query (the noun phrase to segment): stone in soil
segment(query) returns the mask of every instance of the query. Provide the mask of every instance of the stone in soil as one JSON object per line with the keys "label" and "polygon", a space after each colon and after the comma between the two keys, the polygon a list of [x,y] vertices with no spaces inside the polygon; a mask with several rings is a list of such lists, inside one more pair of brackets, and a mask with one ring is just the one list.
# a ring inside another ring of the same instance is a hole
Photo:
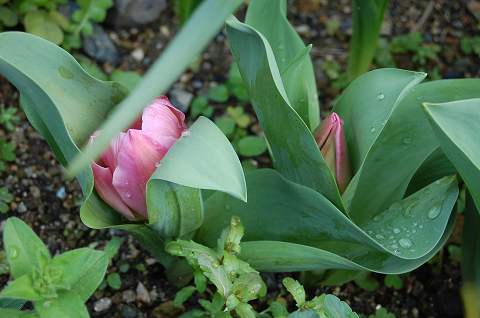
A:
{"label": "stone in soil", "polygon": [[150,23],[158,19],[160,15],[168,6],[166,0],[115,0],[115,4],[110,11],[109,9],[106,22],[116,28],[127,28]]}

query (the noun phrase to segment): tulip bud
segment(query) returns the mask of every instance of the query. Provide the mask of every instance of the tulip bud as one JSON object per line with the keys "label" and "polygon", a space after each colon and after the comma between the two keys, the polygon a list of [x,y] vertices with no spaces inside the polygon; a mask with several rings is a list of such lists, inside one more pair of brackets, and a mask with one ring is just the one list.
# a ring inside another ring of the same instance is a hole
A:
{"label": "tulip bud", "polygon": [[[100,158],[91,164],[94,177],[94,186],[101,198],[114,209],[129,219],[136,220],[148,218],[146,203],[146,184],[156,169],[160,165],[160,161],[175,142],[187,128],[184,122],[185,116],[182,112],[172,106],[165,96],[161,96],[150,103],[143,111],[141,118],[134,123],[126,132],[120,132]],[[100,132],[96,131],[90,138],[89,145]]]}
{"label": "tulip bud", "polygon": [[345,135],[342,127],[344,123],[336,113],[332,113],[331,115],[324,119],[314,131],[313,135],[325,161],[334,175],[338,187],[341,195],[345,191],[352,177],[349,154]]}

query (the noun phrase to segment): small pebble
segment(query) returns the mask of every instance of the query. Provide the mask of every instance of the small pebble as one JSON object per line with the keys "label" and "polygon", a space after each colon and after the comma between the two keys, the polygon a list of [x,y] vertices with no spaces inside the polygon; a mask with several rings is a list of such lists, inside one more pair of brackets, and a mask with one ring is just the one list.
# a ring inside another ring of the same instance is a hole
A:
{"label": "small pebble", "polygon": [[134,291],[132,290],[126,290],[122,292],[122,297],[125,302],[130,303],[136,300],[136,295]]}
{"label": "small pebble", "polygon": [[96,312],[100,312],[110,308],[112,305],[112,300],[109,298],[105,297],[98,300],[94,303],[94,309]]}
{"label": "small pebble", "polygon": [[18,205],[17,212],[22,213],[23,213],[27,212],[27,208],[23,202],[20,202]]}
{"label": "small pebble", "polygon": [[148,304],[151,300],[148,290],[145,287],[141,282],[139,282],[136,289],[137,296],[137,300],[141,301]]}
{"label": "small pebble", "polygon": [[137,317],[137,313],[135,309],[130,306],[126,305],[124,305],[121,311],[121,313],[122,317],[127,318],[133,318]]}
{"label": "small pebble", "polygon": [[135,48],[131,53],[131,55],[135,61],[140,62],[144,59],[145,55],[145,54],[142,48]]}

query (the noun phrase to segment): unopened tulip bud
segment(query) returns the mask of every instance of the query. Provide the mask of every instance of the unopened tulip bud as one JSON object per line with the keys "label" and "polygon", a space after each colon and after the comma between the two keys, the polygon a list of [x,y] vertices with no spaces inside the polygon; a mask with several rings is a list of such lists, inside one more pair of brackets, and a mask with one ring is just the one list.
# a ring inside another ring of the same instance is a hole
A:
{"label": "unopened tulip bud", "polygon": [[[94,177],[94,185],[101,198],[112,207],[127,218],[133,220],[148,218],[146,203],[146,185],[151,176],[160,165],[160,161],[175,142],[187,128],[184,122],[185,116],[182,112],[172,106],[166,97],[162,96],[151,102],[143,111],[141,119],[136,121],[126,132],[122,132],[112,141],[110,146],[97,161],[91,163]],[[97,131],[90,137],[90,143],[101,132]]]}
{"label": "unopened tulip bud", "polygon": [[326,162],[334,176],[341,195],[345,191],[352,177],[349,154],[343,127],[344,122],[336,113],[332,113],[331,115],[324,119],[314,131],[313,135]]}

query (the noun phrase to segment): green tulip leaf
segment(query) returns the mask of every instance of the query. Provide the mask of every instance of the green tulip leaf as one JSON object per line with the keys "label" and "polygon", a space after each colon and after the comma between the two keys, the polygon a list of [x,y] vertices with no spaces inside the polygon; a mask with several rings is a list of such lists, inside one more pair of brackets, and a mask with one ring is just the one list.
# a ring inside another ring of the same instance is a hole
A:
{"label": "green tulip leaf", "polygon": [[[18,88],[22,96],[24,110],[30,122],[46,139],[59,161],[65,166],[70,165],[74,157],[81,154],[78,147],[84,145],[92,134],[106,117],[109,111],[126,96],[128,90],[116,82],[104,82],[96,79],[85,72],[72,56],[62,49],[52,43],[30,34],[18,32],[5,32],[0,34],[0,72]],[[77,175],[85,197],[91,193],[93,186],[92,169],[88,166],[79,171]],[[25,45],[35,49],[25,50]]]}
{"label": "green tulip leaf", "polygon": [[[50,253],[44,244],[27,224],[17,218],[12,217],[6,221],[3,238],[8,260],[11,268],[12,275],[17,279],[25,275],[32,275],[34,270],[41,270],[51,259]],[[48,258],[45,260],[42,258]]]}
{"label": "green tulip leaf", "polygon": [[310,47],[306,48],[302,40],[290,23],[286,17],[287,0],[275,1],[253,0],[249,4],[245,20],[245,23],[255,29],[264,36],[269,43],[274,55],[276,63],[284,81],[285,90],[292,106],[312,132],[318,126],[320,118],[316,83],[311,60],[308,55]]}
{"label": "green tulip leaf", "polygon": [[196,241],[214,246],[220,230],[228,221],[232,214],[240,215],[245,229],[240,257],[248,262],[256,269],[262,271],[290,271],[339,268],[362,270],[370,270],[387,273],[400,273],[414,269],[429,259],[444,243],[452,229],[455,217],[452,211],[458,195],[458,188],[456,179],[450,177],[439,180],[402,201],[393,209],[387,210],[361,228],[356,225],[324,197],[312,189],[290,182],[274,171],[269,169],[254,171],[247,174],[247,186],[250,192],[249,201],[245,203],[229,197],[221,193],[215,193],[205,201],[205,221],[196,233]]}
{"label": "green tulip leaf", "polygon": [[238,199],[245,201],[247,197],[246,190],[245,180],[239,159],[228,140],[217,126],[207,118],[203,117],[199,117],[197,121],[185,131],[180,139],[176,141],[161,161],[161,165],[157,169],[152,176],[150,180],[164,180],[190,187],[204,189],[209,189],[221,191],[229,194]]}
{"label": "green tulip leaf", "polygon": [[[351,218],[359,225],[369,220],[403,198],[412,178],[423,163],[440,144],[430,126],[421,106],[423,102],[441,103],[459,99],[480,97],[479,87],[480,79],[462,79],[460,80],[445,80],[429,82],[418,85],[407,94],[393,110],[389,116],[385,125],[368,150],[362,151],[366,156],[359,170],[343,195],[344,203]],[[386,69],[368,73],[358,78],[352,85],[373,74],[393,74],[398,72]],[[385,96],[383,101],[378,99],[377,95],[378,90],[363,102],[369,105],[376,99],[380,102],[387,100],[389,95],[384,91]],[[390,81],[392,85],[396,85],[395,78],[390,76],[384,79],[384,82]],[[425,172],[433,172],[439,178],[450,174],[438,175],[433,167]],[[352,121],[346,121],[344,127],[351,125],[357,119],[352,117]],[[368,113],[377,112],[378,108],[364,109]],[[377,120],[379,126],[374,126],[377,128],[383,125],[379,116]],[[347,127],[346,135],[354,133]],[[349,150],[355,141],[350,139]],[[427,176],[423,176],[422,179],[432,179]],[[421,177],[417,173],[416,180]],[[407,77],[413,75],[406,73]],[[366,88],[362,93],[369,90]]]}
{"label": "green tulip leaf", "polygon": [[51,265],[55,267],[58,272],[62,274],[62,278],[68,281],[71,290],[77,293],[84,303],[86,302],[95,291],[102,281],[104,277],[108,264],[109,258],[107,254],[101,251],[97,251],[87,248],[81,248],[66,252],[58,256],[52,261]]}
{"label": "green tulip leaf", "polygon": [[480,134],[480,129],[477,118],[480,114],[480,99],[471,99],[439,104],[425,103],[424,108],[431,125],[445,154],[448,158],[456,167],[466,184],[471,193],[477,208],[480,212],[480,149],[474,145],[478,144],[477,136]]}
{"label": "green tulip leaf", "polygon": [[232,52],[237,63],[245,85],[262,128],[269,143],[272,156],[280,173],[289,180],[309,187],[321,193],[339,209],[344,210],[335,180],[330,170],[324,160],[314,139],[305,123],[290,105],[281,78],[272,50],[267,40],[253,28],[230,19],[227,23],[227,32]]}
{"label": "green tulip leaf", "polygon": [[50,299],[43,299],[34,303],[34,307],[41,317],[83,318],[90,318],[89,314],[84,302],[81,298],[76,292],[68,290],[58,290],[58,298]]}
{"label": "green tulip leaf", "polygon": [[349,58],[348,62],[347,73],[348,81],[352,81],[364,73],[370,70],[371,64],[376,51],[377,43],[385,13],[388,6],[388,0],[377,0],[373,1],[357,0],[353,0],[351,4],[353,13],[353,33],[350,42]]}

